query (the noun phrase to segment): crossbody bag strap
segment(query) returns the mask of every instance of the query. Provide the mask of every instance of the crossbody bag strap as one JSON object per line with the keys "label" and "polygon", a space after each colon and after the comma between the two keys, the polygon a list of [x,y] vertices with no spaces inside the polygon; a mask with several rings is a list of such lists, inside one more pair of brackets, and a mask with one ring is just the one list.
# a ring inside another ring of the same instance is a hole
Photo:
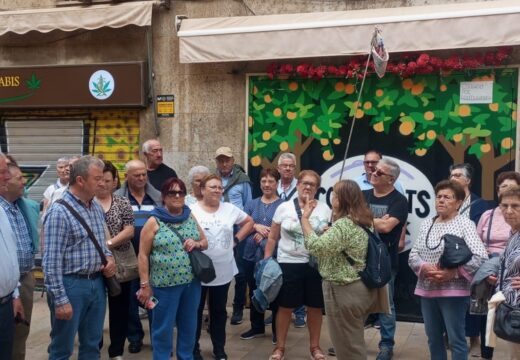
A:
{"label": "crossbody bag strap", "polygon": [[73,207],[69,203],[62,199],[58,199],[56,202],[66,207],[71,214],[75,217],[86,230],[89,237],[94,245],[100,256],[103,265],[107,265],[107,260],[105,255],[94,234],[91,229],[85,221]]}
{"label": "crossbody bag strap", "polygon": [[432,223],[429,229],[428,230],[426,237],[425,242],[426,247],[430,250],[434,250],[440,246],[441,241],[439,241],[439,243],[437,246],[431,247],[428,245],[429,239],[430,234],[434,224],[435,224],[435,220],[436,220],[438,216],[434,216],[432,219]]}
{"label": "crossbody bag strap", "polygon": [[472,201],[471,200],[470,204],[469,204],[465,207],[459,212],[460,215],[464,214],[468,209],[470,209],[471,206],[479,200],[477,199]]}
{"label": "crossbody bag strap", "polygon": [[175,227],[171,226],[168,226],[168,230],[169,229],[173,232],[174,232],[177,237],[181,240],[181,243],[183,243],[183,245],[186,240]]}
{"label": "crossbody bag strap", "polygon": [[489,222],[488,226],[487,235],[487,240],[486,247],[489,248],[490,238],[492,224],[494,213],[496,208],[494,208],[491,213]]}
{"label": "crossbody bag strap", "polygon": [[[355,263],[355,261],[346,251],[342,251],[343,256],[344,255],[351,266],[354,267]],[[364,226],[363,225],[355,224],[357,225],[363,229],[367,234],[369,237],[370,235],[370,230]],[[369,239],[368,239],[369,241],[371,240]]]}
{"label": "crossbody bag strap", "polygon": [[301,207],[300,207],[298,198],[294,198],[293,201],[296,211],[298,218],[301,224],[302,212]]}

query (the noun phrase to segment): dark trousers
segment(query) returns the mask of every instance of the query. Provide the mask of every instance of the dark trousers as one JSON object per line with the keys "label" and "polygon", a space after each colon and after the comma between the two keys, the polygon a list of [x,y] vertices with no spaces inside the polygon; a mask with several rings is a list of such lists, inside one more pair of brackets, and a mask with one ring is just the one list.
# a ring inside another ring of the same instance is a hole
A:
{"label": "dark trousers", "polygon": [[491,359],[493,358],[494,348],[485,346],[486,342],[486,333],[487,319],[487,315],[482,315],[484,316],[479,316],[480,318],[480,340],[481,356],[482,358]]}
{"label": "dark trousers", "polygon": [[5,303],[0,305],[0,360],[11,360],[13,347],[13,339],[15,328],[14,317],[13,312],[12,297]]}
{"label": "dark trousers", "polygon": [[243,256],[245,244],[245,241],[241,241],[234,249],[235,261],[239,272],[235,276],[235,280],[233,306],[234,310],[236,308],[243,309],[246,303],[246,298],[247,282],[245,272]]}
{"label": "dark trousers", "polygon": [[121,294],[115,297],[108,296],[109,310],[109,323],[110,345],[108,349],[109,357],[123,356],[125,342],[128,330],[128,325],[129,311],[131,283],[130,281],[119,284],[121,285]]}
{"label": "dark trousers", "polygon": [[[257,311],[253,304],[252,305],[253,291],[257,288],[256,281],[254,277],[254,271],[256,263],[251,261],[243,260],[247,285],[249,286],[251,303],[250,310],[250,314],[251,328],[256,332],[262,333],[265,331],[264,318],[264,314]],[[270,307],[272,311],[272,334],[276,334],[276,313],[277,307],[274,303],[270,303]]]}
{"label": "dark trousers", "polygon": [[202,286],[200,302],[198,310],[198,316],[196,337],[196,341],[194,350],[196,351],[200,350],[199,340],[201,335],[202,319],[203,312],[206,301],[206,295],[209,295],[209,325],[210,335],[213,346],[213,352],[216,358],[225,354],[226,330],[225,332],[227,317],[226,307],[230,283],[218,286]]}

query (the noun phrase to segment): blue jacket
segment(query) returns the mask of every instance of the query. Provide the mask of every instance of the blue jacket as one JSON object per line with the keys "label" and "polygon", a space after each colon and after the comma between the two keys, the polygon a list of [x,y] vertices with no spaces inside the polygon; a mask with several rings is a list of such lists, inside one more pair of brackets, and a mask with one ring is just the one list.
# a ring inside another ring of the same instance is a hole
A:
{"label": "blue jacket", "polygon": [[252,302],[258,312],[263,313],[267,310],[270,303],[274,301],[278,295],[283,282],[282,271],[278,263],[271,257],[270,258],[262,260],[258,263],[255,272],[255,276],[257,288],[253,292]]}

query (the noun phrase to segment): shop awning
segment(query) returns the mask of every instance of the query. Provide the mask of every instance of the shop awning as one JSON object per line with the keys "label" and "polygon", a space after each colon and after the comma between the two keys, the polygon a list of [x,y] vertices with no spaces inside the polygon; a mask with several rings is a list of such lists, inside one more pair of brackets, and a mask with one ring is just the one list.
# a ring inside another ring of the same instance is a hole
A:
{"label": "shop awning", "polygon": [[8,11],[0,11],[0,36],[10,32],[18,34],[23,34],[33,31],[47,33],[54,30],[71,31],[82,29],[92,30],[104,27],[119,28],[129,25],[144,26],[151,26],[153,1],[141,1],[139,2],[132,2],[113,5],[96,5],[85,7],[70,7],[48,8]]}
{"label": "shop awning", "polygon": [[333,12],[194,19],[183,19],[178,34],[180,41],[180,62],[188,63],[220,62],[340,56],[368,53],[370,40],[376,25],[382,29],[386,47],[391,52],[416,51],[462,48],[510,46],[520,45],[520,4],[518,0],[501,0],[485,2],[362,10]]}

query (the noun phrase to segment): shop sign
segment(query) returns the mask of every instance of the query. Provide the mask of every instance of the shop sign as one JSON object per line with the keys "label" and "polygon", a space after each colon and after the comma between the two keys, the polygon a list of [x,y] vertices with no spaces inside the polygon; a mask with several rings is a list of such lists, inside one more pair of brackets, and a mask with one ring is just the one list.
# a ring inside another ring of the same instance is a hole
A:
{"label": "shop sign", "polygon": [[38,66],[5,68],[0,68],[0,108],[63,108],[86,107],[90,108],[107,107],[146,107],[145,63],[141,62],[132,63],[114,63],[83,65]]}
{"label": "shop sign", "polygon": [[156,103],[157,109],[157,117],[162,118],[174,117],[175,113],[175,104],[174,95],[159,95],[158,94]]}

